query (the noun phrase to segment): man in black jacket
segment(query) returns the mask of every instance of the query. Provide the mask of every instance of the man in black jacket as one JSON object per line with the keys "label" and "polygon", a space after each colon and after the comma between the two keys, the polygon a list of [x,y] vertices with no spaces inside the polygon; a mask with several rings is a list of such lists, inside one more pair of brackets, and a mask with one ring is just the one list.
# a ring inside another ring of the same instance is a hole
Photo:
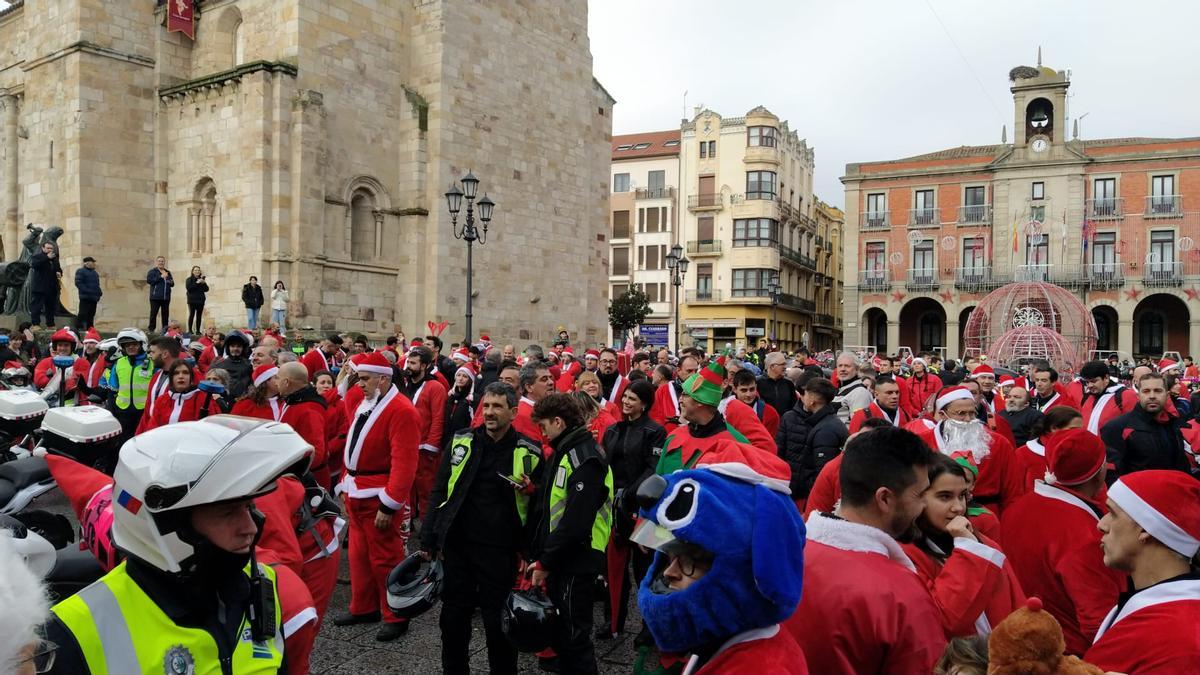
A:
{"label": "man in black jacket", "polygon": [[770,352],[765,355],[764,375],[758,379],[757,385],[759,396],[764,402],[774,407],[781,418],[796,405],[796,389],[791,380],[785,377],[786,369],[785,356],[780,352]]}
{"label": "man in black jacket", "polygon": [[612,520],[612,475],[595,440],[584,423],[582,412],[569,394],[553,393],[538,401],[532,412],[532,418],[554,451],[542,472],[528,522],[530,537],[528,573],[534,586],[545,585],[549,597],[561,614],[550,639],[561,672],[590,674],[598,672],[592,641],[593,615],[593,590],[596,577],[603,569]]}
{"label": "man in black jacket", "polygon": [[501,611],[512,586],[530,494],[542,451],[536,443],[516,432],[511,426],[519,400],[514,389],[503,383],[493,383],[484,390],[482,398],[483,426],[458,432],[444,450],[431,495],[431,503],[435,505],[421,531],[420,551],[428,559],[442,555],[445,576],[440,619],[443,673],[470,674],[469,664],[472,616],[477,605],[480,609],[485,630],[490,673],[517,673],[517,653],[501,631]]}
{"label": "man in black jacket", "polygon": [[832,402],[838,391],[830,381],[823,378],[815,377],[805,382],[801,399],[792,410],[783,416],[776,437],[776,443],[780,456],[790,465],[792,472],[790,484],[793,499],[797,501],[807,499],[816,478],[823,466],[839,454],[848,436],[847,428],[837,416],[837,407]]}
{"label": "man in black jacket", "polygon": [[251,275],[249,279],[248,283],[244,284],[241,295],[242,300],[247,312],[247,327],[251,330],[257,330],[259,312],[264,303],[264,298],[262,288],[258,282],[258,277]]}
{"label": "man in black jacket", "polygon": [[230,376],[230,380],[227,390],[230,398],[235,399],[240,398],[249,386],[252,376],[253,366],[248,357],[251,341],[246,335],[239,331],[231,331],[226,337],[224,343],[224,357],[211,363],[210,369],[222,369],[228,372]]}
{"label": "man in black jacket", "polygon": [[30,305],[31,319],[34,326],[38,325],[43,314],[46,320],[46,328],[55,328],[55,313],[58,305],[59,291],[59,280],[63,274],[53,243],[47,242],[42,245],[41,250],[30,258],[30,264],[33,277],[32,292]]}
{"label": "man in black jacket", "polygon": [[1115,465],[1117,477],[1130,473],[1151,469],[1171,469],[1190,472],[1181,431],[1184,422],[1179,416],[1168,413],[1165,406],[1169,396],[1163,374],[1151,373],[1142,376],[1137,383],[1138,404],[1135,409],[1111,420],[1101,428],[1101,437],[1108,449],[1109,459]]}

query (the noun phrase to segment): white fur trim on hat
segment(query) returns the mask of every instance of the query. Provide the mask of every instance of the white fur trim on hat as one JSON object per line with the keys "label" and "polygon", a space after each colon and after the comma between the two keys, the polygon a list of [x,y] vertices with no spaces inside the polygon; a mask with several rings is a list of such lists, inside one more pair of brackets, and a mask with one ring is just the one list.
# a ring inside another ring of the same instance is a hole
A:
{"label": "white fur trim on hat", "polygon": [[917,357],[912,359],[911,365],[918,365],[927,366],[928,365],[925,359]]}
{"label": "white fur trim on hat", "polygon": [[1200,541],[1188,533],[1151,505],[1119,479],[1118,479],[1108,491],[1108,498],[1128,514],[1133,521],[1165,546],[1190,560],[1200,549]]}
{"label": "white fur trim on hat", "polygon": [[278,367],[271,367],[254,378],[253,383],[255,387],[260,387],[268,380],[278,374],[279,370]]}
{"label": "white fur trim on hat", "polygon": [[957,387],[946,392],[936,399],[936,411],[940,411],[953,401],[969,399],[974,400],[974,395],[966,387]]}
{"label": "white fur trim on hat", "polygon": [[366,364],[360,364],[354,369],[359,373],[368,373],[380,375],[392,375],[394,371],[390,366],[388,367]]}

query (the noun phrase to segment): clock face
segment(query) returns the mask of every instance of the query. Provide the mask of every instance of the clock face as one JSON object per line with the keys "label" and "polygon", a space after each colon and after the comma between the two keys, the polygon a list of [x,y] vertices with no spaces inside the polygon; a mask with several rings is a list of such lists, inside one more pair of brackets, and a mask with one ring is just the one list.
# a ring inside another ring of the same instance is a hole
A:
{"label": "clock face", "polygon": [[1043,138],[1037,138],[1032,141],[1031,145],[1031,149],[1035,152],[1043,152],[1048,149],[1049,145],[1048,141]]}

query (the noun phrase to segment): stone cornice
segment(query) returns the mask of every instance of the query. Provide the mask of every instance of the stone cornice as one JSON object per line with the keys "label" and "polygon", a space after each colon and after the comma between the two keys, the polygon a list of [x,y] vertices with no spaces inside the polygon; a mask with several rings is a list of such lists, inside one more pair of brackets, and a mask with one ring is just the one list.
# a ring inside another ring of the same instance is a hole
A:
{"label": "stone cornice", "polygon": [[52,62],[75,53],[80,52],[99,56],[146,67],[152,68],[156,65],[154,59],[105,47],[88,41],[79,41],[21,65],[22,70],[29,71],[35,68]]}
{"label": "stone cornice", "polygon": [[295,78],[298,72],[297,66],[283,62],[255,61],[239,65],[234,68],[171,86],[160,88],[158,93],[161,100],[165,102],[175,98],[181,98],[185,96],[223,87],[240,82],[243,77],[262,71],[270,73],[281,73]]}

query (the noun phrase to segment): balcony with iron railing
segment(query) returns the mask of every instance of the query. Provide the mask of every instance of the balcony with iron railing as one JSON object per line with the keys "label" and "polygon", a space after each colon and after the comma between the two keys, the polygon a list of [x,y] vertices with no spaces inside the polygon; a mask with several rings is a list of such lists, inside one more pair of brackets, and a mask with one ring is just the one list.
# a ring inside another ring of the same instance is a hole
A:
{"label": "balcony with iron railing", "polygon": [[814,323],[817,325],[831,327],[834,325],[834,317],[829,314],[817,313],[814,318]]}
{"label": "balcony with iron railing", "polygon": [[781,198],[776,200],[779,210],[779,220],[782,222],[793,220],[795,216],[795,210],[790,203]]}
{"label": "balcony with iron railing", "polygon": [[1145,197],[1145,206],[1144,217],[1149,218],[1161,219],[1164,218],[1179,218],[1183,216],[1182,201],[1182,196],[1178,195],[1154,195]]}
{"label": "balcony with iron railing", "polygon": [[1178,287],[1183,285],[1184,265],[1179,261],[1146,262],[1143,268],[1143,282],[1146,287]]}
{"label": "balcony with iron railing", "polygon": [[1106,290],[1120,287],[1124,285],[1123,266],[1119,259],[1109,261],[1093,262],[1085,265],[1085,276],[1089,287],[1094,290]]}
{"label": "balcony with iron railing", "polygon": [[825,244],[825,239],[822,235],[817,235],[814,240],[815,246],[822,248],[824,248]]}
{"label": "balcony with iron railing", "polygon": [[722,302],[722,291],[717,289],[687,289],[685,295],[685,301],[689,303]]}
{"label": "balcony with iron railing", "polygon": [[822,286],[824,282],[825,275],[821,273],[818,273],[814,275],[813,279],[815,286]]}
{"label": "balcony with iron railing", "polygon": [[891,226],[889,213],[885,211],[878,211],[876,212],[862,212],[860,216],[860,230],[867,231],[890,229]]}
{"label": "balcony with iron railing", "polygon": [[930,208],[918,208],[909,210],[908,228],[940,227],[940,215],[937,208],[928,207]]}
{"label": "balcony with iron railing", "polygon": [[1051,279],[1051,265],[1047,263],[1029,264],[1016,266],[1013,271],[1015,282],[1049,282]]}
{"label": "balcony with iron railing", "polygon": [[935,290],[939,287],[940,281],[938,277],[938,270],[935,268],[919,268],[915,269],[908,269],[906,277],[906,289],[912,291],[931,291]]}
{"label": "balcony with iron railing", "polygon": [[990,290],[1003,284],[994,280],[992,266],[977,266],[960,267],[955,269],[955,289],[967,292],[981,292]]}
{"label": "balcony with iron railing", "polygon": [[962,226],[987,225],[992,223],[992,205],[988,204],[983,204],[979,205],[966,205],[958,207],[957,219],[957,223]]}
{"label": "balcony with iron railing", "polygon": [[722,193],[701,193],[688,196],[688,207],[690,211],[718,211],[724,208],[724,198]]}
{"label": "balcony with iron railing", "polygon": [[690,256],[719,256],[722,252],[722,241],[711,239],[689,240],[686,245],[686,253]]}
{"label": "balcony with iron railing", "polygon": [[635,200],[666,199],[672,199],[675,195],[675,188],[671,186],[657,187],[636,188],[635,193]]}
{"label": "balcony with iron railing", "polygon": [[1124,199],[1120,198],[1101,198],[1085,200],[1085,211],[1089,219],[1094,220],[1100,220],[1119,219],[1124,217]]}
{"label": "balcony with iron railing", "polygon": [[887,271],[881,269],[879,270],[860,270],[859,274],[858,287],[866,292],[874,291],[879,292],[890,290],[891,284]]}
{"label": "balcony with iron railing", "polygon": [[797,309],[803,312],[812,313],[816,311],[816,301],[785,293],[781,293],[779,303],[783,306]]}

